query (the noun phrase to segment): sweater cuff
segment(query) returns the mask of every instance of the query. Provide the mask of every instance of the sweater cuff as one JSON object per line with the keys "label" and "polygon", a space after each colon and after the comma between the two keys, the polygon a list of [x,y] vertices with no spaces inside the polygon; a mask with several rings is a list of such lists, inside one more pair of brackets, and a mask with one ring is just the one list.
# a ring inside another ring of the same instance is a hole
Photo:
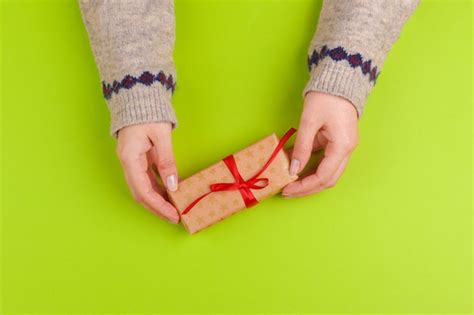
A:
{"label": "sweater cuff", "polygon": [[150,86],[141,86],[137,85],[132,88],[127,90],[123,89],[118,94],[114,95],[107,101],[111,116],[111,127],[110,131],[112,135],[116,137],[119,130],[127,126],[144,123],[161,122],[167,122],[171,123],[174,129],[177,125],[177,121],[175,113],[171,103],[172,90],[158,84]]}
{"label": "sweater cuff", "polygon": [[373,86],[373,84],[366,75],[365,75],[358,69],[353,68],[349,63],[337,62],[329,59],[321,60],[321,61],[311,69],[311,77],[304,90],[303,97],[310,91],[317,91],[342,97],[348,100],[353,104],[357,111],[359,118],[361,117],[366,100]]}

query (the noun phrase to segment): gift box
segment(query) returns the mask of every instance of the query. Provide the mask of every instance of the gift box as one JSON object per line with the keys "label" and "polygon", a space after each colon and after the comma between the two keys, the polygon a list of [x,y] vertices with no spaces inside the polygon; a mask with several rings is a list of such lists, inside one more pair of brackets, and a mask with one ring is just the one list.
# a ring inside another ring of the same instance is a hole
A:
{"label": "gift box", "polygon": [[174,192],[168,191],[169,198],[180,214],[181,221],[188,232],[193,234],[243,209],[251,207],[259,202],[280,192],[284,186],[297,179],[297,175],[291,176],[289,172],[289,159],[282,147],[296,130],[292,128],[279,141],[275,133],[269,136],[203,170],[181,181],[178,190]]}

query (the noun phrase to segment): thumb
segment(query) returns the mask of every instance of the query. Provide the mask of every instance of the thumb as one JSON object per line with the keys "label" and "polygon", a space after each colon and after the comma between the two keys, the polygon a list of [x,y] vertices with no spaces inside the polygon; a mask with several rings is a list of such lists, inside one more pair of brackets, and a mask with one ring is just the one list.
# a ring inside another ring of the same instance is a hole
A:
{"label": "thumb", "polygon": [[318,125],[302,122],[301,122],[294,145],[293,150],[291,156],[290,171],[290,175],[295,175],[303,170],[306,165],[310,159],[313,147],[314,139],[319,127]]}
{"label": "thumb", "polygon": [[171,128],[167,126],[167,128],[161,128],[151,134],[151,139],[153,143],[154,147],[153,147],[156,165],[160,176],[167,189],[171,191],[176,191],[178,188],[178,180],[176,164],[175,162],[172,145]]}

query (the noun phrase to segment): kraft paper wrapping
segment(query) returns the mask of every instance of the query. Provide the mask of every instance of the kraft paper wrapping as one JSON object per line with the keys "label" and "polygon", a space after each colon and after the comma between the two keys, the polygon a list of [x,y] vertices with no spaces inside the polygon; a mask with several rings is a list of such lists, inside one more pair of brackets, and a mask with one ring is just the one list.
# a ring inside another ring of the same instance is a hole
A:
{"label": "kraft paper wrapping", "polygon": [[[222,160],[217,163],[181,181],[179,185],[179,189],[175,192],[168,191],[169,199],[179,211],[183,225],[189,233],[193,234],[245,208],[245,204],[239,190],[213,192],[204,198],[187,213],[183,215],[182,213],[190,203],[202,195],[210,191],[210,184],[226,182],[231,183],[236,181]],[[244,180],[251,178],[264,166],[278,143],[277,135],[273,134],[234,154],[238,169]],[[259,177],[269,179],[269,185],[262,189],[250,189],[257,200],[261,201],[276,194],[289,183],[297,179],[297,176],[289,176],[289,160],[284,150],[280,150],[271,164]]]}

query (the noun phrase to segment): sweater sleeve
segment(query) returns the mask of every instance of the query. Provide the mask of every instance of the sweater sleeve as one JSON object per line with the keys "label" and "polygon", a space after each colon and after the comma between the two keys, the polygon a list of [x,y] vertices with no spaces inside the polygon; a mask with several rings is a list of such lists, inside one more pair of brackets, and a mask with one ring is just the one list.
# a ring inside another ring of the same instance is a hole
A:
{"label": "sweater sleeve", "polygon": [[176,126],[176,116],[171,104],[171,98],[176,82],[176,74],[173,57],[175,34],[174,5],[173,0],[79,0],[82,16],[88,32],[91,44],[102,82],[103,93],[108,105],[111,115],[111,132],[114,136],[122,128],[134,124],[154,122],[169,122]]}
{"label": "sweater sleeve", "polygon": [[308,64],[310,72],[310,79],[304,90],[304,94],[310,91],[318,91],[343,97],[349,100],[356,107],[359,117],[362,113],[366,100],[378,77],[387,54],[398,37],[403,26],[418,4],[418,0],[325,0],[320,14],[319,23],[309,49]]}

